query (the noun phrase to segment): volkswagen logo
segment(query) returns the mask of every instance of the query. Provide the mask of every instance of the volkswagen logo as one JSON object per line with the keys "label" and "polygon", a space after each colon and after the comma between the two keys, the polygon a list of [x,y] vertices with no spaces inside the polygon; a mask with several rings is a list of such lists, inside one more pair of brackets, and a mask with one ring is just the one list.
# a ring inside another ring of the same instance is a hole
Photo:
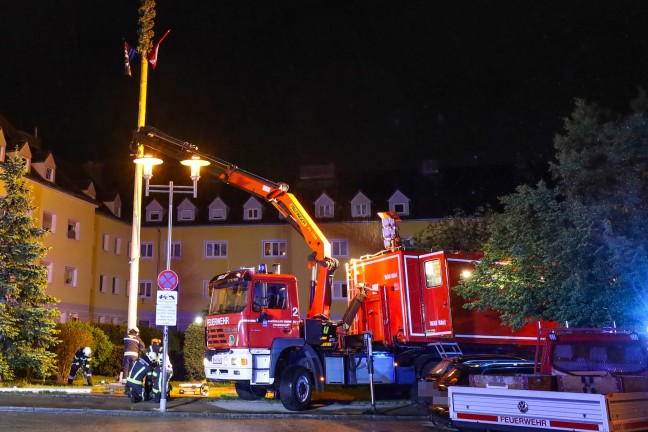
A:
{"label": "volkswagen logo", "polygon": [[527,403],[524,401],[519,401],[517,405],[518,409],[521,413],[527,413],[529,408]]}

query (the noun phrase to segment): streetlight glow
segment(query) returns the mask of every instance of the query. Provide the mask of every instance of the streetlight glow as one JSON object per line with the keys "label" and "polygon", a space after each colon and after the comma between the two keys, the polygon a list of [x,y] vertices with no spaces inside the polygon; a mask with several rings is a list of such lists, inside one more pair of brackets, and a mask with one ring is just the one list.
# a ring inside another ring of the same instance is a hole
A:
{"label": "streetlight glow", "polygon": [[142,166],[143,170],[143,177],[147,182],[152,176],[153,166],[158,165],[164,163],[161,159],[153,157],[149,155],[144,155],[143,157],[135,159],[133,162],[137,164]]}
{"label": "streetlight glow", "polygon": [[182,166],[183,165],[191,167],[191,179],[196,182],[200,177],[200,167],[206,166],[210,164],[210,162],[200,159],[200,157],[194,154],[191,159],[181,161]]}

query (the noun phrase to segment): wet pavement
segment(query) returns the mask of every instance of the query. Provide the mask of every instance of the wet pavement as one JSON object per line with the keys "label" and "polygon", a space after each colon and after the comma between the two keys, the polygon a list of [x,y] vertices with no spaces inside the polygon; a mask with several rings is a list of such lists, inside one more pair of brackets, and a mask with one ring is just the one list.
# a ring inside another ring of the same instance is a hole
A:
{"label": "wet pavement", "polygon": [[166,409],[162,413],[159,403],[149,402],[133,403],[119,391],[109,392],[78,388],[63,388],[59,391],[49,388],[46,393],[35,389],[4,389],[0,393],[0,412],[16,411],[27,412],[96,413],[115,415],[161,416],[235,418],[349,418],[380,419],[425,420],[430,416],[425,407],[402,400],[376,400],[374,404],[367,400],[352,400],[315,393],[310,406],[305,411],[296,412],[285,409],[279,400],[268,397],[258,401],[245,401],[228,395],[213,397],[213,389],[209,396],[172,394],[166,402]]}

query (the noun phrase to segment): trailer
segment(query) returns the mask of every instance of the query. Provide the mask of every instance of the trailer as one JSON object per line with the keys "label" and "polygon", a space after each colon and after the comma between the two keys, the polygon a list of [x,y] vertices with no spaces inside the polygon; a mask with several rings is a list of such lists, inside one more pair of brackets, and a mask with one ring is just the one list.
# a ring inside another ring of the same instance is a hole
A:
{"label": "trailer", "polygon": [[539,337],[537,373],[513,377],[493,376],[472,376],[469,387],[452,386],[448,387],[449,413],[453,425],[461,430],[523,431],[558,430],[583,431],[648,431],[648,347],[646,336],[634,330],[620,329],[583,329],[555,328],[540,331]]}

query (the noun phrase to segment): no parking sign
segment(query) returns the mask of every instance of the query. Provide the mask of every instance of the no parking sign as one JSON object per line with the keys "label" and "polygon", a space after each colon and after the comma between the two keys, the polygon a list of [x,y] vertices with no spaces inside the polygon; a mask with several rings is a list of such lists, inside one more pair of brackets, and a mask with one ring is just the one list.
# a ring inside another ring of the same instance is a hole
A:
{"label": "no parking sign", "polygon": [[163,290],[168,291],[172,291],[176,289],[178,285],[179,281],[178,276],[174,271],[170,270],[165,270],[160,272],[158,276],[158,287]]}

